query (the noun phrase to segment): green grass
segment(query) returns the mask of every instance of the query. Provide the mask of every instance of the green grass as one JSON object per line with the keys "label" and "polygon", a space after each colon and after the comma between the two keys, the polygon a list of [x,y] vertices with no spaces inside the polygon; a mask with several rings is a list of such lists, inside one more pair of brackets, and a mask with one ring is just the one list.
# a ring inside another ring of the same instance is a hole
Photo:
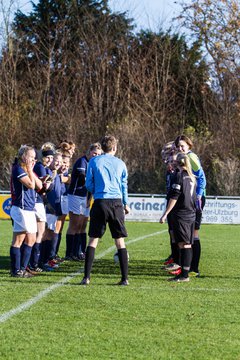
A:
{"label": "green grass", "polygon": [[[103,256],[104,252],[113,245],[108,231],[97,249],[98,258],[94,263],[90,287],[78,286],[83,274],[76,275],[83,264],[66,262],[54,273],[47,273],[31,279],[14,279],[9,276],[9,247],[11,240],[11,225],[9,221],[0,221],[1,240],[0,245],[0,288],[1,292],[0,315],[14,309],[68,276],[72,276],[69,281],[54,289],[27,309],[9,318],[0,324],[0,359],[170,359],[240,359],[240,277],[238,270],[240,249],[239,226],[225,225],[203,225],[201,230],[202,248],[201,275],[199,279],[191,279],[191,283],[175,284],[167,282],[168,276],[161,268],[159,260],[169,254],[169,240],[167,231],[132,243],[131,240],[143,237],[168,228],[157,223],[127,223],[130,259],[129,266],[129,287],[118,287],[114,285],[119,279],[119,269],[113,262],[113,250]],[[60,255],[64,255],[64,241],[63,241]]]}

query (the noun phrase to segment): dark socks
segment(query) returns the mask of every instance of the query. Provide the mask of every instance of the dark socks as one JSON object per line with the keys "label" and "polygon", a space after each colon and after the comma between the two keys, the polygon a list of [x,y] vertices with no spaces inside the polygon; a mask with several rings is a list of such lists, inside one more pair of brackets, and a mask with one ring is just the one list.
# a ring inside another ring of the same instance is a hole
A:
{"label": "dark socks", "polygon": [[78,233],[74,235],[73,251],[73,256],[77,257],[79,256],[80,248],[81,235],[82,234]]}
{"label": "dark socks", "polygon": [[50,242],[50,250],[49,259],[54,259],[56,255],[56,252],[58,240],[58,235],[57,233],[53,233],[52,238],[52,240]]}
{"label": "dark socks", "polygon": [[46,245],[45,254],[45,264],[49,259],[50,261],[50,256],[52,248],[52,245],[51,240],[45,240]]}
{"label": "dark socks", "polygon": [[66,234],[66,257],[69,257],[73,255],[73,251],[74,239],[74,235],[70,234]]}
{"label": "dark socks", "polygon": [[192,258],[192,248],[185,248],[180,250],[181,257],[182,271],[181,276],[182,276],[186,278],[188,277],[188,274],[190,269]]}
{"label": "dark socks", "polygon": [[38,266],[39,262],[41,247],[41,243],[35,243],[32,248],[30,260],[30,266],[34,268]]}
{"label": "dark socks", "polygon": [[23,247],[21,262],[21,269],[24,270],[25,270],[29,263],[31,255],[32,247],[27,245],[28,244],[24,244]]}
{"label": "dark socks", "polygon": [[11,270],[12,274],[16,274],[19,269],[20,271],[20,265],[21,255],[20,248],[15,247],[11,246],[10,249],[11,268]]}
{"label": "dark socks", "polygon": [[86,252],[86,246],[87,238],[87,234],[85,233],[81,233],[80,236],[81,237],[80,244],[81,252],[84,253]]}
{"label": "dark socks", "polygon": [[89,278],[90,278],[90,275],[94,258],[95,252],[95,248],[90,246],[88,246],[86,252],[85,264],[84,273],[84,277]]}
{"label": "dark socks", "polygon": [[47,246],[46,241],[42,241],[40,251],[39,264],[41,265],[45,264],[47,260],[46,255],[46,248]]}
{"label": "dark socks", "polygon": [[58,254],[61,241],[61,239],[62,233],[59,233],[58,236],[58,240],[56,250],[56,254]]}
{"label": "dark socks", "polygon": [[180,264],[180,253],[179,249],[178,244],[174,243],[171,244],[172,253],[172,257],[174,261],[174,263],[179,264]]}
{"label": "dark socks", "polygon": [[198,238],[194,238],[194,242],[192,246],[193,253],[191,267],[191,271],[198,272],[199,272],[199,265],[201,253],[201,246],[200,239]]}
{"label": "dark socks", "polygon": [[120,266],[122,278],[122,281],[124,281],[128,279],[128,264],[127,249],[125,248],[121,248],[123,249],[118,249],[118,254]]}

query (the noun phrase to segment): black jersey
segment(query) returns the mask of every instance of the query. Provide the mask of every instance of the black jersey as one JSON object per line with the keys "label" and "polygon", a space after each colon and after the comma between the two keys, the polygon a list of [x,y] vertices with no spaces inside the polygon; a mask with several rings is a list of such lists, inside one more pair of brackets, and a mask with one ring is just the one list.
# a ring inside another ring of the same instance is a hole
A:
{"label": "black jersey", "polygon": [[175,172],[175,176],[172,180],[171,188],[169,192],[168,197],[169,198],[177,200],[177,202],[173,209],[172,208],[171,214],[185,221],[191,221],[195,219],[196,209],[196,185],[188,174],[184,169],[182,172]]}

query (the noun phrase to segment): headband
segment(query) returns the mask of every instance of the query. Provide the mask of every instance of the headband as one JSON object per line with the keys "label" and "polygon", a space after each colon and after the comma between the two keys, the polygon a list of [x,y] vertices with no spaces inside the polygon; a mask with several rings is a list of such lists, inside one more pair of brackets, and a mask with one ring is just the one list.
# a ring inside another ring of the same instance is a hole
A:
{"label": "headband", "polygon": [[46,156],[52,155],[53,156],[54,155],[54,151],[52,150],[44,150],[46,151],[42,151],[42,156],[44,157],[48,157]]}

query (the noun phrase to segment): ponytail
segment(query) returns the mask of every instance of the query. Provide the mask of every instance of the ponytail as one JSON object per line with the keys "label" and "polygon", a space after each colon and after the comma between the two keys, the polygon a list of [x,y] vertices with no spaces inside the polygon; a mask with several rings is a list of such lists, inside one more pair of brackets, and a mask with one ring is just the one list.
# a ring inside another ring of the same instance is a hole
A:
{"label": "ponytail", "polygon": [[186,170],[193,183],[197,182],[196,181],[196,178],[192,171],[191,165],[190,162],[188,155],[187,155],[183,153],[178,153],[177,155],[177,159],[176,159],[179,166],[185,170]]}

